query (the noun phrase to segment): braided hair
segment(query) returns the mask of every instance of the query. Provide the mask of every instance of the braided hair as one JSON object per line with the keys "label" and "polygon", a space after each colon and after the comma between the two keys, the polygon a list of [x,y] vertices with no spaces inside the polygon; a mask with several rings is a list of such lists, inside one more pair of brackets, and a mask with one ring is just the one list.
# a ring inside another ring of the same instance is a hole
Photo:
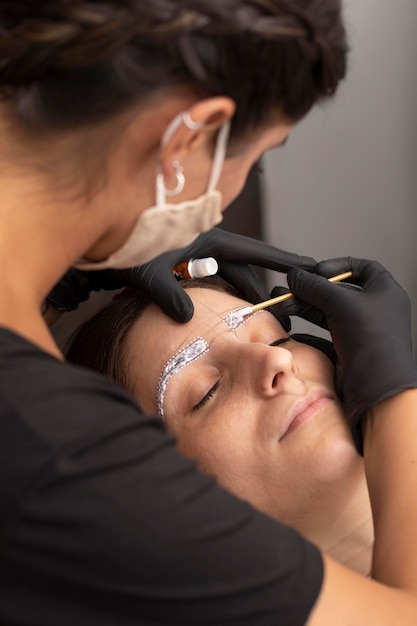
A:
{"label": "braided hair", "polygon": [[240,135],[268,121],[272,115],[279,113],[290,122],[299,120],[316,102],[333,95],[345,73],[347,47],[341,12],[341,0],[0,0],[0,95],[21,122],[35,128],[69,129],[110,116],[164,88],[177,85],[187,86],[204,95],[223,95],[231,97],[237,104],[237,111],[232,122],[232,135]]}

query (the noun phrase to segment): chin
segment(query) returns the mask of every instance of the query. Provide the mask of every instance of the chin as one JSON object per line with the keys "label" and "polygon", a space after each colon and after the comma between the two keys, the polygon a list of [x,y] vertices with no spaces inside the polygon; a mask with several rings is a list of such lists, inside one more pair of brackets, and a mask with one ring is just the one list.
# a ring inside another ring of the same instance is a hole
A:
{"label": "chin", "polygon": [[302,476],[301,481],[305,481],[314,489],[314,482],[318,485],[334,485],[349,478],[357,470],[363,473],[363,458],[358,454],[348,426],[345,421],[338,417],[334,420],[329,414],[322,419],[301,425],[298,429],[288,435],[292,438],[291,445],[285,460],[287,469],[292,467],[292,476]]}

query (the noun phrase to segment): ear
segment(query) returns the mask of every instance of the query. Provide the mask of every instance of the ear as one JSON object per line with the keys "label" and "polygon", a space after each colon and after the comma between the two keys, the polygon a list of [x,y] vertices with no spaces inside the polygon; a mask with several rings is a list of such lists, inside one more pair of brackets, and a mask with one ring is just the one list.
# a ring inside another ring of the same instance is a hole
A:
{"label": "ear", "polygon": [[231,119],[237,107],[232,99],[222,96],[217,96],[198,101],[189,106],[184,112],[183,122],[176,130],[161,150],[160,157],[161,168],[165,178],[169,178],[173,173],[172,163],[176,161],[180,163],[188,156],[203,145],[208,145],[213,139],[217,131],[226,121]]}

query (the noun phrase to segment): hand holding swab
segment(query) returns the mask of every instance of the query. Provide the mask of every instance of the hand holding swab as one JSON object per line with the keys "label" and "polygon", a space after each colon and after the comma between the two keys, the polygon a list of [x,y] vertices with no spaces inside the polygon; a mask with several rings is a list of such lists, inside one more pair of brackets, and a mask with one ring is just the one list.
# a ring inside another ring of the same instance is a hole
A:
{"label": "hand holding swab", "polygon": [[[287,300],[293,298],[293,294],[289,292],[289,293],[267,300],[252,306],[250,311],[254,312],[271,306]],[[352,276],[352,271],[348,271],[343,273],[329,278],[328,281],[332,283],[339,282]]]}
{"label": "hand holding swab", "polygon": [[[244,318],[253,313],[290,299],[295,296],[290,292],[280,296],[264,301],[254,305],[248,306],[231,313],[225,318],[230,328],[234,329],[242,322]],[[348,271],[329,278],[329,282],[334,283],[344,280],[352,276],[352,271]]]}

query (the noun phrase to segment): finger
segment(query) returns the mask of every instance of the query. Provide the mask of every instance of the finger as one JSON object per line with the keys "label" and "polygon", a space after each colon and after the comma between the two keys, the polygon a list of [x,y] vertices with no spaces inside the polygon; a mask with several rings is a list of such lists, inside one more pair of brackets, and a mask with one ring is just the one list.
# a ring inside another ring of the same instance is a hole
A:
{"label": "finger", "polygon": [[335,275],[348,271],[352,271],[352,277],[347,280],[348,283],[360,284],[364,284],[376,276],[383,273],[389,273],[380,263],[372,260],[350,257],[342,257],[323,261],[316,265],[315,272],[328,278]]}
{"label": "finger", "polygon": [[356,260],[351,257],[340,257],[338,258],[330,259],[319,262],[314,269],[315,273],[316,273],[327,278],[349,271],[353,272],[352,273],[352,277],[348,280],[355,280],[358,276],[358,266],[353,262]]}
{"label": "finger", "polygon": [[174,276],[170,270],[157,272],[150,280],[148,275],[146,282],[141,283],[141,288],[147,291],[154,303],[167,315],[176,321],[182,323],[186,323],[192,318],[194,311],[193,303],[186,292]]}
{"label": "finger", "polygon": [[288,315],[292,317],[297,317],[323,329],[328,330],[328,326],[326,318],[323,312],[316,308],[308,304],[298,300],[293,300],[294,304],[292,306],[287,303],[284,303],[277,305],[282,315]]}
{"label": "finger", "polygon": [[[283,314],[288,315],[294,316],[298,316],[304,312],[306,308],[310,308],[310,305],[300,300],[294,296],[290,297],[292,298],[287,299],[280,303],[276,305]],[[271,294],[271,298],[275,298],[287,295],[291,293],[289,289],[282,286],[277,286],[273,288]]]}
{"label": "finger", "polygon": [[[270,299],[270,295],[263,281],[251,267],[245,264],[241,264],[226,262],[222,262],[219,266],[219,274],[232,285],[237,288],[242,297],[252,303],[257,303]],[[291,331],[291,323],[288,315],[283,315],[276,306],[268,308],[281,324],[286,332]]]}
{"label": "finger", "polygon": [[289,272],[287,277],[290,290],[296,297],[317,309],[322,310],[324,302],[333,300],[337,289],[340,297],[340,287],[331,283],[327,279],[319,275],[310,273],[300,269],[294,269]]}
{"label": "finger", "polygon": [[[299,308],[306,305],[294,297],[288,299],[274,306],[279,310],[281,314],[289,316],[294,316],[298,315]],[[283,296],[289,294],[290,290],[288,288],[281,286],[275,286],[271,292],[271,298],[275,298]]]}
{"label": "finger", "polygon": [[314,270],[319,274],[328,277],[350,270],[353,276],[340,284],[345,287],[352,288],[361,289],[368,292],[380,290],[381,285],[385,285],[387,280],[394,280],[390,272],[377,261],[350,257],[343,257],[345,258],[332,259],[320,262]]}
{"label": "finger", "polygon": [[303,333],[295,333],[297,334],[292,334],[292,338],[296,341],[309,345],[320,351],[325,354],[335,366],[337,358],[332,342],[326,339],[309,334]]}
{"label": "finger", "polygon": [[290,293],[290,290],[286,287],[278,285],[273,288],[271,292],[271,298],[275,298]]}
{"label": "finger", "polygon": [[256,303],[265,300],[269,298],[269,293],[265,285],[259,276],[249,265],[241,263],[223,262],[219,262],[219,275],[238,290],[241,296],[252,303]]}
{"label": "finger", "polygon": [[259,240],[241,236],[234,235],[234,239],[230,243],[230,249],[234,251],[236,255],[244,253],[244,258],[238,259],[244,262],[280,272],[286,272],[290,269],[296,267],[312,270],[317,262],[312,258],[283,250]]}
{"label": "finger", "polygon": [[[293,297],[292,298],[276,305],[275,306],[281,316],[285,316],[298,317],[324,329],[328,328],[326,320],[323,312],[313,307],[309,304],[297,298]],[[281,286],[277,286],[272,291],[271,295],[273,298],[288,294],[290,290]]]}
{"label": "finger", "polygon": [[219,228],[215,228],[200,236],[188,250],[193,255],[205,256],[209,255],[215,257],[217,261],[226,261],[250,264],[286,273],[292,267],[300,267],[312,270],[317,263],[313,258],[285,251],[259,240],[229,232]]}

